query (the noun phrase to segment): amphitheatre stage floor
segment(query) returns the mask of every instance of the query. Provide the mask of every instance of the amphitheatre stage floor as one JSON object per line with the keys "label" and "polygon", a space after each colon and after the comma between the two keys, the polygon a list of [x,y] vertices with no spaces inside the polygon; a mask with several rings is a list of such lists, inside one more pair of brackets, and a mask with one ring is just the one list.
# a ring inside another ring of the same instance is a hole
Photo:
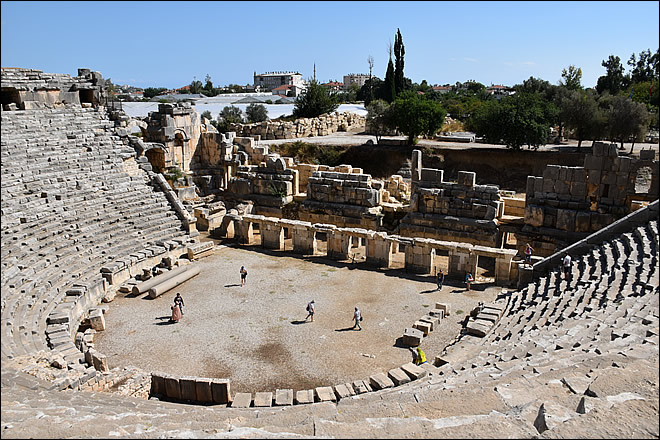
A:
{"label": "amphitheatre stage floor", "polygon": [[[158,371],[175,375],[231,379],[231,393],[267,391],[292,387],[294,391],[351,382],[403,365],[413,359],[412,351],[399,343],[404,330],[428,312],[438,302],[450,304],[451,312],[420,344],[430,361],[459,335],[464,318],[478,303],[494,301],[502,289],[491,284],[475,284],[468,293],[463,284],[449,280],[439,292],[432,277],[406,274],[404,269],[371,269],[363,263],[340,262],[321,256],[298,256],[290,252],[264,250],[259,246],[235,247],[231,246],[216,246],[214,253],[195,262],[201,269],[200,274],[157,298],[151,299],[146,295],[132,296],[119,293],[111,303],[106,315],[106,331],[96,334],[96,349],[107,356],[110,368],[134,366],[149,372]],[[182,293],[185,303],[183,320],[175,324],[169,323],[170,307],[177,292]],[[362,331],[352,330],[352,314],[356,304],[363,313]],[[305,322],[307,302],[314,299],[316,306],[315,320]],[[239,271],[242,264],[249,272],[246,285],[241,287]]]}

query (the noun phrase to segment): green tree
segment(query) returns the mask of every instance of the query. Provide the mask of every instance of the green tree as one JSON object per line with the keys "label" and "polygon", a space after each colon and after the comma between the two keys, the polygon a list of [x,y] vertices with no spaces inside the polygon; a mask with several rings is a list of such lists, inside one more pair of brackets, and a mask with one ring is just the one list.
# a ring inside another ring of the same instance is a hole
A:
{"label": "green tree", "polygon": [[446,116],[446,112],[437,101],[427,99],[413,91],[405,91],[394,102],[390,107],[388,120],[389,128],[397,129],[408,137],[408,143],[411,145],[415,144],[419,135],[424,134],[428,136],[432,136],[441,128]]}
{"label": "green tree", "polygon": [[394,83],[395,97],[402,93],[405,89],[404,76],[404,62],[405,48],[402,41],[402,37],[399,29],[397,29],[397,34],[395,35],[394,52],[395,56],[394,75]]}
{"label": "green tree", "polygon": [[364,85],[361,87],[356,96],[356,100],[360,101],[364,101],[364,105],[367,106],[377,98],[377,97],[382,95],[381,90],[383,86],[383,81],[379,78],[374,76],[370,79],[366,80]]}
{"label": "green tree", "polygon": [[562,80],[560,80],[559,85],[569,90],[578,90],[582,88],[581,84],[582,72],[581,68],[577,68],[571,64],[567,69],[562,69]]}
{"label": "green tree", "polygon": [[190,85],[189,86],[189,93],[193,94],[197,94],[202,92],[203,88],[202,82],[194,78]]}
{"label": "green tree", "polygon": [[213,85],[210,75],[207,74],[205,78],[205,83],[203,89],[205,95],[208,96],[215,96],[218,94],[216,90]]}
{"label": "green tree", "polygon": [[216,128],[217,128],[219,132],[224,133],[230,131],[230,125],[233,123],[243,123],[243,117],[241,109],[235,106],[231,105],[230,106],[226,106],[222,109],[217,118]]}
{"label": "green tree", "polygon": [[634,101],[625,96],[609,96],[602,99],[605,109],[607,117],[607,130],[610,140],[620,142],[620,149],[624,148],[623,143],[629,140],[633,142],[633,147],[636,139],[643,138],[648,129],[649,119],[649,115],[645,105]]}
{"label": "green tree", "polygon": [[245,111],[248,122],[252,123],[266,121],[268,118],[268,112],[266,106],[262,104],[252,103],[247,106]]}
{"label": "green tree", "polygon": [[143,93],[143,97],[149,99],[150,99],[158,95],[159,95],[168,90],[167,88],[161,87],[156,88],[150,87],[144,89]]}
{"label": "green tree", "polygon": [[557,116],[558,109],[550,102],[544,99],[540,93],[523,93],[503,98],[499,101],[491,101],[480,107],[468,121],[467,128],[480,136],[484,136],[489,143],[504,143],[508,148],[519,149],[525,144],[532,148],[536,148],[547,143],[551,124]]}
{"label": "green tree", "polygon": [[604,92],[607,91],[612,95],[616,95],[626,87],[626,79],[624,73],[624,69],[618,56],[610,55],[607,61],[603,61],[601,65],[606,68],[606,75],[599,77],[597,81],[596,89],[600,95]]}
{"label": "green tree", "polygon": [[657,72],[657,68],[653,64],[658,62],[654,59],[654,55],[648,50],[640,52],[638,60],[633,52],[627,64],[631,67],[631,81],[634,83],[649,82],[653,79],[655,71]]}
{"label": "green tree", "polygon": [[367,124],[376,137],[377,144],[379,143],[382,136],[388,125],[389,109],[390,105],[386,101],[378,99],[373,101],[367,105]]}
{"label": "green tree", "polygon": [[562,114],[562,118],[565,122],[568,129],[572,130],[574,138],[578,140],[577,148],[579,149],[583,141],[589,139],[593,139],[598,136],[602,128],[602,123],[603,117],[599,108],[593,88],[586,90],[574,90],[570,91],[561,99],[560,110]]}
{"label": "green tree", "polygon": [[339,105],[336,97],[325,87],[313,79],[308,81],[308,87],[295,100],[293,112],[293,116],[297,118],[314,118],[326,113],[330,113],[336,110]]}
{"label": "green tree", "polygon": [[209,110],[205,110],[207,111],[202,112],[201,117],[202,119],[205,118],[211,121],[213,120],[212,114]]}
{"label": "green tree", "polygon": [[392,62],[391,53],[390,56],[385,76],[384,85],[382,89],[382,95],[377,95],[377,98],[383,99],[389,103],[391,103],[395,100],[396,96],[395,76],[394,63]]}

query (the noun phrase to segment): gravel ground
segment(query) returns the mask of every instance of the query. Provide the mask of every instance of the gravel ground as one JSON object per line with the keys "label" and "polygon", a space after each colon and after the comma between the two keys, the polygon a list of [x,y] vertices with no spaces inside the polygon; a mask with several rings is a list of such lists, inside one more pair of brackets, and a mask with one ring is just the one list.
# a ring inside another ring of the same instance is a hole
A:
{"label": "gravel ground", "polygon": [[[502,290],[491,283],[475,284],[468,293],[462,284],[451,281],[438,291],[432,277],[408,274],[402,269],[370,269],[363,263],[340,262],[320,256],[304,257],[288,252],[263,250],[260,246],[234,247],[217,246],[214,254],[194,262],[202,268],[200,274],[157,298],[118,294],[106,314],[106,331],[96,334],[96,349],[108,356],[109,368],[131,366],[178,375],[225,378],[231,379],[232,392],[274,391],[283,388],[300,390],[349,382],[397,367],[414,359],[412,351],[400,345],[403,330],[429,311],[438,302],[449,303],[452,312],[421,344],[430,361],[459,335],[462,319],[480,302],[492,302]],[[178,291],[185,300],[184,316],[179,324],[168,323],[172,301]],[[351,329],[353,309],[357,304],[364,316],[361,331]],[[316,306],[315,320],[305,322],[307,302],[314,299]],[[244,264],[249,273],[245,287],[240,285],[239,268]],[[400,262],[404,254],[397,253]]]}

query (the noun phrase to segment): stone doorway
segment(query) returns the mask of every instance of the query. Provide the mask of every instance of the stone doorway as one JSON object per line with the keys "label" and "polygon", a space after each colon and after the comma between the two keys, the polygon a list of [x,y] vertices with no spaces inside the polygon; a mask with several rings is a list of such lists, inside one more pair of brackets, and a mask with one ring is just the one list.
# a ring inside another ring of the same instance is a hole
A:
{"label": "stone doorway", "polygon": [[162,173],[166,168],[165,157],[165,153],[162,149],[158,148],[153,148],[146,151],[145,155],[149,161],[153,168],[154,172],[158,173]]}

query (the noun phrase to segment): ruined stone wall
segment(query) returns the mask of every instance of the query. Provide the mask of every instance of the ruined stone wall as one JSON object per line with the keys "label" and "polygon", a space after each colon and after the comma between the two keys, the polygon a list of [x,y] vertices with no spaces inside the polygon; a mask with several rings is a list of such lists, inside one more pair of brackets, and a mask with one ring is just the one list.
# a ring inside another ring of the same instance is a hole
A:
{"label": "ruined stone wall", "polygon": [[335,172],[343,173],[362,174],[363,169],[344,164],[333,167],[325,165],[307,164],[292,164],[289,166],[299,171],[299,192],[306,193],[309,180],[313,175],[313,173],[320,171]]}
{"label": "ruined stone wall", "polygon": [[[369,229],[378,229],[382,223],[382,209],[381,205],[383,185],[382,181],[372,180],[371,175],[367,174],[348,172],[315,171],[308,180],[306,196],[299,213],[301,220],[316,223],[330,223],[342,227],[361,227]],[[351,166],[341,166],[347,171],[353,171]]]}
{"label": "ruined stone wall", "polygon": [[99,72],[92,72],[88,69],[78,69],[78,77],[72,77],[67,74],[44,73],[43,71],[35,69],[11,68],[1,68],[1,74],[2,100],[3,108],[7,110],[17,109],[26,110],[44,108],[60,108],[67,104],[72,104],[90,106],[100,103],[105,97],[105,82]]}
{"label": "ruined stone wall", "polygon": [[381,200],[382,181],[372,181],[371,175],[367,174],[348,173],[324,171],[317,171],[312,174],[308,181],[307,190],[307,196],[308,200],[326,203],[355,205],[365,207],[374,207],[379,205]]}
{"label": "ruined stone wall", "polygon": [[400,231],[402,235],[452,241],[459,241],[487,246],[496,246],[498,241],[498,221],[503,211],[503,205],[499,187],[492,185],[476,185],[476,173],[459,170],[457,182],[444,182],[444,170],[426,168],[422,168],[421,153],[418,149],[413,151],[412,184],[409,213],[401,222]]}
{"label": "ruined stone wall", "polygon": [[336,112],[322,115],[316,118],[301,118],[294,121],[266,121],[258,123],[248,124],[230,124],[230,130],[236,132],[238,136],[252,136],[259,135],[263,139],[267,140],[278,139],[289,139],[328,135],[336,132],[364,128],[367,117],[348,112],[341,113]]}
{"label": "ruined stone wall", "polygon": [[160,103],[157,112],[150,112],[146,120],[147,128],[144,132],[145,141],[162,143],[166,154],[165,161],[165,167],[177,166],[184,172],[190,171],[202,131],[201,119],[199,115],[189,103],[179,103],[175,104]]}
{"label": "ruined stone wall", "polygon": [[[541,177],[529,176],[527,182],[525,216],[525,225],[517,236],[518,246],[521,251],[527,242],[531,244],[537,255],[546,256],[607,226],[632,211],[632,202],[636,197],[645,200],[653,200],[658,198],[658,164],[653,152],[647,158],[648,153],[643,152],[643,159],[619,156],[616,145],[599,142],[593,144],[593,153],[585,156],[583,167],[566,167],[555,165],[547,165]],[[652,171],[651,185],[648,194],[637,194],[635,187],[636,173],[640,166],[649,166]]]}
{"label": "ruined stone wall", "polygon": [[594,142],[593,154],[585,156],[584,167],[563,167],[556,165],[548,165],[545,169],[542,177],[529,176],[527,184],[525,218],[525,224],[535,228],[551,228],[563,231],[587,233],[595,232],[611,223],[617,218],[630,212],[630,199],[636,194],[635,187],[636,169],[643,164],[648,164],[654,172],[649,196],[657,198],[657,186],[658,164],[657,160],[642,161],[631,157],[619,157],[616,145]]}
{"label": "ruined stone wall", "polygon": [[230,197],[254,201],[256,213],[270,215],[281,216],[281,206],[292,202],[298,183],[298,172],[287,167],[286,160],[274,154],[268,157],[266,161],[259,165],[241,165],[237,167],[235,176],[230,180],[227,192]]}

